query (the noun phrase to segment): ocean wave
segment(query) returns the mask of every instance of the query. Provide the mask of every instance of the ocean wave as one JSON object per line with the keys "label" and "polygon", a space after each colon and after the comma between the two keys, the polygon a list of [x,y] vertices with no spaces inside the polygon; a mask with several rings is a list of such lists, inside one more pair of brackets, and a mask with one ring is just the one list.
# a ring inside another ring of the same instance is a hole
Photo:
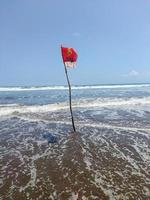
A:
{"label": "ocean wave", "polygon": [[[0,92],[10,92],[27,91],[34,91],[51,90],[68,90],[68,87],[66,86],[45,86],[41,87],[0,87]],[[150,84],[127,84],[125,85],[94,85],[76,86],[72,86],[72,89],[75,90],[93,89],[105,89],[109,88],[107,89],[116,88],[135,88],[146,87],[150,87]]]}
{"label": "ocean wave", "polygon": [[4,108],[9,107],[19,106],[19,104],[0,104],[0,108],[2,107],[6,107]]}
{"label": "ocean wave", "polygon": [[[89,99],[75,101],[74,100],[72,104],[73,108],[84,108],[88,109],[97,108],[107,108],[122,107],[120,108],[126,107],[130,107],[132,110],[133,106],[139,106],[150,105],[150,97],[145,97],[143,98],[129,98],[131,99],[116,98],[112,99],[108,98],[99,98],[95,100]],[[10,115],[16,113],[40,113],[53,112],[68,109],[68,103],[66,102],[63,103],[43,105],[35,105],[29,106],[16,104],[10,105],[12,104],[7,105],[7,104],[0,105],[0,116]]]}

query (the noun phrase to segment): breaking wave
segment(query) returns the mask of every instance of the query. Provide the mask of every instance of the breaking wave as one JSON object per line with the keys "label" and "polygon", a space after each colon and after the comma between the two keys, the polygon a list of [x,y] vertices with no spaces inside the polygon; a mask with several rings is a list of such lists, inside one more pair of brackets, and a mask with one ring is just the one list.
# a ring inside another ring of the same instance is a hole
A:
{"label": "breaking wave", "polygon": [[[97,98],[96,100],[90,99],[84,99],[86,100],[81,99],[77,101],[73,101],[73,103],[72,103],[74,108],[84,108],[88,109],[93,108],[101,108],[106,107],[110,108],[117,107],[128,107],[132,108],[134,106],[143,106],[150,105],[150,97],[145,97],[141,98],[130,98],[126,99],[122,98]],[[53,112],[68,109],[68,103],[66,102],[62,103],[58,103],[43,105],[33,105],[31,106],[15,104],[4,104],[0,105],[0,116],[10,115],[17,112],[18,113],[38,113]]]}
{"label": "breaking wave", "polygon": [[[146,87],[150,87],[150,84],[127,84],[125,85],[121,84],[119,85],[93,85],[77,86],[72,86],[72,89],[75,90],[93,89],[105,89],[109,88],[107,89],[116,88],[135,88]],[[11,92],[26,91],[34,91],[51,90],[66,90],[69,88],[66,86],[45,86],[41,87],[0,87],[0,92],[9,92],[7,91]]]}

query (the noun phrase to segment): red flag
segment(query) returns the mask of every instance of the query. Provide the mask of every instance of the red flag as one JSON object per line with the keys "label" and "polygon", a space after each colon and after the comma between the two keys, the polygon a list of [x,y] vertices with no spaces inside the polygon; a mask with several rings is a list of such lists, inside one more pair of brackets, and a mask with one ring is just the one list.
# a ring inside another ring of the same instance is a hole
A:
{"label": "red flag", "polygon": [[61,47],[61,49],[63,61],[66,67],[68,67],[72,68],[76,66],[76,64],[78,56],[76,51],[72,48]]}

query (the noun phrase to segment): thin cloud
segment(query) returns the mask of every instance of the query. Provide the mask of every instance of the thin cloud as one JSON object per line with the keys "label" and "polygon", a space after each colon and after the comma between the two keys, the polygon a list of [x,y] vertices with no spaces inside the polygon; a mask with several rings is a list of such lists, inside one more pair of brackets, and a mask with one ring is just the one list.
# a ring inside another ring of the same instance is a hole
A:
{"label": "thin cloud", "polygon": [[124,77],[136,77],[140,75],[140,73],[139,72],[135,70],[132,70],[126,74],[121,75]]}

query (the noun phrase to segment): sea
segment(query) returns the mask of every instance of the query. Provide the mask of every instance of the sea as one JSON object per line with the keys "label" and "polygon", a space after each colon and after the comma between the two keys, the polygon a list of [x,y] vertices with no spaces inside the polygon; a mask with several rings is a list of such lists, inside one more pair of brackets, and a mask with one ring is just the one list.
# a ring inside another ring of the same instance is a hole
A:
{"label": "sea", "polygon": [[69,107],[68,86],[13,87],[0,87],[0,199],[3,200],[102,200],[150,200],[150,84],[121,84],[119,85],[98,85],[72,86],[72,106],[74,117],[76,132],[73,132]]}

